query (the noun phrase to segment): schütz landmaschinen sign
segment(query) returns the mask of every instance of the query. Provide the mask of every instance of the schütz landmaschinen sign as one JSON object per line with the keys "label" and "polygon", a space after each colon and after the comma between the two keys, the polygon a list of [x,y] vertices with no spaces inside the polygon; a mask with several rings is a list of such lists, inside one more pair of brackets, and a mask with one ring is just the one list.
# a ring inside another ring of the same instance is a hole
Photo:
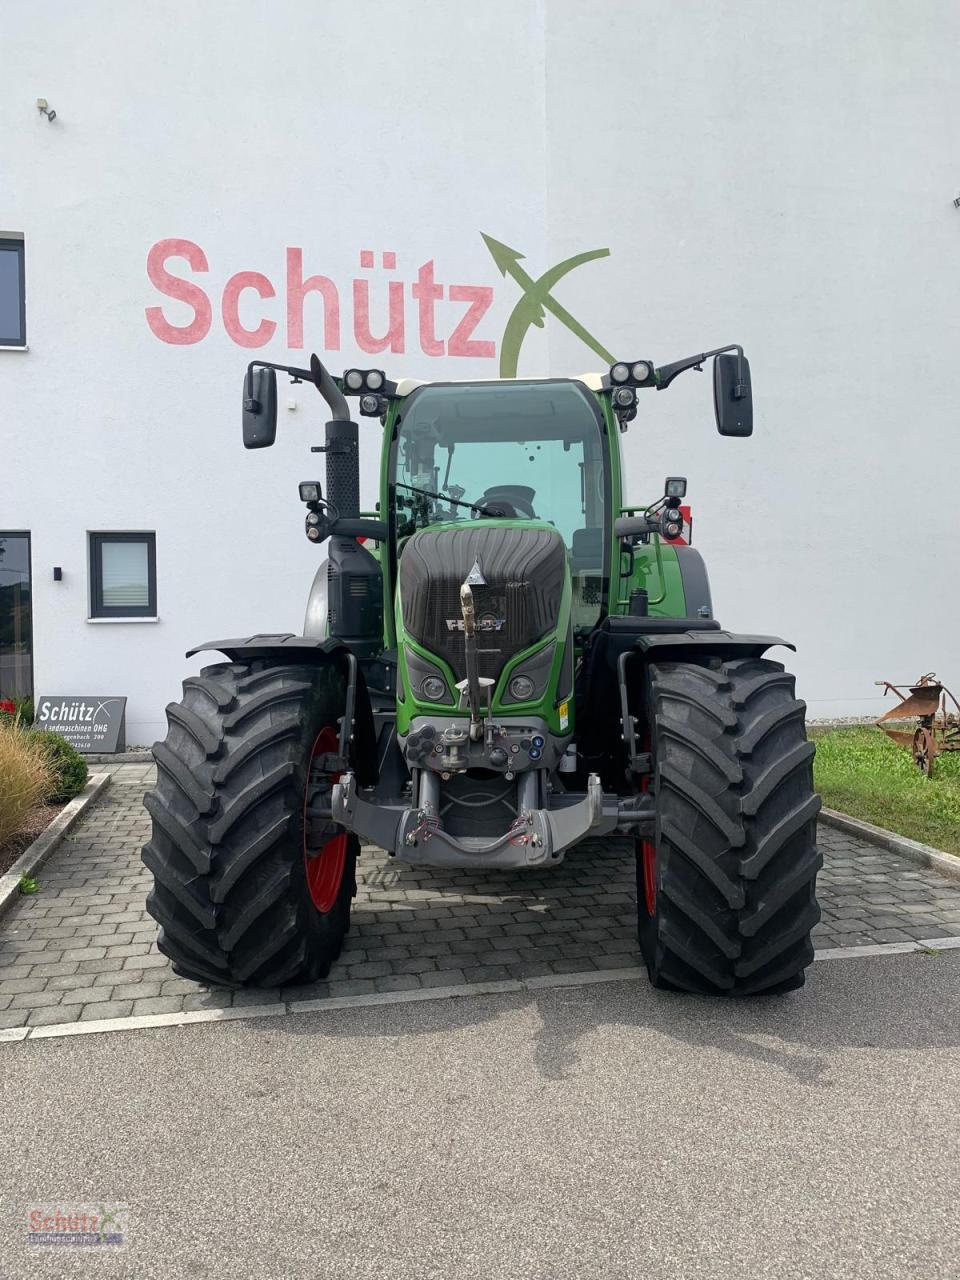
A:
{"label": "sch\u00fctz landmaschinen sign", "polygon": [[125,750],[125,697],[77,696],[46,696],[39,699],[35,715],[35,723],[38,728],[58,733],[65,738],[79,751],[85,753],[101,752],[108,753]]}

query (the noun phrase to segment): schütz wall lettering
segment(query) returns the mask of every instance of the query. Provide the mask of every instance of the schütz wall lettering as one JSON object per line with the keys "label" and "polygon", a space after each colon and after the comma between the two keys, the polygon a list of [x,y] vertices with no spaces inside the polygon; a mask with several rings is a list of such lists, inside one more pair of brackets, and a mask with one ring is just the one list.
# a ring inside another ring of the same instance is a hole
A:
{"label": "sch\u00fctz wall lettering", "polygon": [[[403,354],[407,349],[408,304],[420,349],[425,355],[496,359],[496,342],[477,333],[495,298],[492,285],[438,283],[433,259],[418,266],[415,282],[389,276],[398,270],[397,253],[383,250],[378,268],[373,250],[360,250],[359,264],[361,274],[344,291],[329,277],[318,273],[304,277],[304,249],[294,246],[286,248],[285,305],[268,306],[278,296],[273,281],[259,271],[238,271],[227,280],[220,295],[219,315],[225,332],[236,345],[246,348],[260,348],[271,342],[277,333],[280,316],[285,313],[287,349],[304,349],[304,312],[310,306],[309,328],[317,350],[340,351],[342,322],[350,324],[354,343],[362,352]],[[207,290],[193,278],[209,272],[209,260],[201,246],[187,239],[171,238],[156,241],[147,254],[146,268],[148,279],[157,292],[192,309],[192,318],[184,324],[171,323],[160,304],[144,308],[148,327],[160,341],[174,345],[191,345],[203,341],[214,323],[214,305]],[[438,332],[437,307],[444,300],[465,306],[446,338]],[[241,298],[248,321],[241,321]],[[348,318],[342,315],[344,308],[353,311]],[[258,315],[256,324],[248,317]]]}

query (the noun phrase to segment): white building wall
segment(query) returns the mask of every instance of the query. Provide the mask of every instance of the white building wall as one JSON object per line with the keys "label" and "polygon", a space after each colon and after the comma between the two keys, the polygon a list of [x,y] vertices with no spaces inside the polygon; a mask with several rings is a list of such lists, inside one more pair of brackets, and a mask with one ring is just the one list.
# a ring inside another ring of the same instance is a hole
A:
{"label": "white building wall", "polygon": [[[959,213],[950,202],[960,190],[953,84],[960,10],[937,0],[903,9],[889,4],[639,3],[495,0],[474,8],[429,0],[409,4],[113,3],[48,4],[7,9],[0,34],[0,227],[26,236],[28,353],[0,351],[0,528],[32,531],[36,692],[128,694],[128,741],[151,742],[189,664],[182,652],[198,640],[299,626],[318,552],[304,540],[296,482],[323,470],[307,448],[322,435],[323,409],[311,387],[282,389],[279,442],[272,451],[246,454],[239,442],[240,376],[250,357],[298,361],[330,346],[319,295],[304,301],[304,348],[288,345],[285,250],[302,248],[304,273],[328,276],[340,294],[340,347],[325,354],[335,372],[356,362],[419,377],[497,376],[497,358],[424,354],[411,284],[429,260],[440,283],[493,291],[472,340],[498,344],[519,289],[495,270],[480,232],[520,249],[533,276],[580,251],[607,246],[610,256],[572,271],[556,295],[611,350],[660,362],[736,340],[751,356],[758,428],[749,442],[715,436],[708,378],[687,373],[664,395],[651,392],[626,439],[632,496],[653,497],[664,473],[688,473],[697,543],[708,559],[718,612],[726,626],[783,633],[799,645],[796,667],[814,715],[870,712],[875,677],[907,678],[929,668],[960,684],[951,635],[960,629],[956,568],[960,538],[948,484],[957,467]],[[157,530],[159,622],[88,624],[87,531]],[[146,275],[149,249],[165,239],[189,240],[206,255],[205,273],[169,258],[167,269],[202,286],[212,305],[209,333],[194,343],[160,341],[144,313],[159,306],[169,325],[189,324],[193,310],[158,293]],[[388,281],[404,284],[404,352],[364,355],[353,334],[353,281],[370,281],[373,332],[386,326]],[[525,340],[521,373],[576,372],[600,363],[554,321]],[[250,330],[264,317],[278,326],[266,346],[243,348],[224,330],[223,287],[239,271],[265,274],[277,296],[242,295],[238,320]],[[365,502],[375,498],[379,426],[364,420]],[[466,306],[446,296],[436,307],[436,333],[448,341]],[[59,113],[52,126],[35,109],[40,95]],[[935,616],[943,629],[928,633],[915,616]],[[360,268],[361,250],[375,251],[375,269]]]}

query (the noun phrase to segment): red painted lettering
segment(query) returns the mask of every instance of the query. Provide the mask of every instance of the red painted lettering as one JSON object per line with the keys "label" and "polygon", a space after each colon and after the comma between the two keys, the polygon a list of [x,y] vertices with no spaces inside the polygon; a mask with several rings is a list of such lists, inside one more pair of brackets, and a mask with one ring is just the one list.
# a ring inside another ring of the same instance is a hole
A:
{"label": "red painted lettering", "polygon": [[239,316],[239,296],[245,289],[254,289],[262,299],[274,298],[275,291],[270,280],[259,272],[238,272],[228,280],[224,288],[222,300],[222,316],[225,329],[232,340],[242,347],[257,348],[266,345],[276,332],[276,323],[269,320],[262,320],[255,330],[248,330],[241,324]]}
{"label": "red painted lettering", "polygon": [[444,296],[444,286],[435,284],[434,277],[434,261],[430,260],[419,267],[417,283],[412,285],[412,296],[418,301],[420,346],[425,355],[437,357],[444,355],[444,343],[436,337],[435,312],[435,304]]}
{"label": "red painted lettering", "polygon": [[198,272],[208,272],[208,262],[202,249],[192,241],[180,239],[166,239],[156,243],[149,251],[147,261],[147,276],[156,289],[167,296],[185,303],[194,309],[194,318],[189,324],[182,326],[172,325],[165,317],[160,307],[145,308],[146,319],[153,333],[164,342],[177,345],[189,345],[201,341],[208,333],[211,325],[212,311],[209,299],[204,291],[197,285],[170,274],[165,267],[167,259],[173,257],[184,258],[192,270]]}
{"label": "red painted lettering", "polygon": [[323,336],[321,342],[311,344],[319,349],[340,350],[340,318],[339,295],[335,284],[325,276],[315,275],[303,281],[303,252],[301,248],[292,247],[287,249],[287,345],[291,350],[304,348],[303,325],[304,298],[308,293],[319,292],[323,299]]}
{"label": "red painted lettering", "polygon": [[[354,323],[354,337],[360,349],[368,354],[377,354],[389,349],[392,353],[403,353],[405,349],[404,340],[404,285],[398,281],[390,281],[388,285],[388,328],[384,337],[378,338],[372,335],[370,325],[370,292],[369,281],[356,278],[353,282]],[[361,264],[365,262],[370,251],[363,251],[361,255]],[[387,257],[385,253],[383,265],[387,265]]]}
{"label": "red painted lettering", "polygon": [[460,356],[482,358],[494,358],[496,351],[495,342],[487,340],[473,339],[472,335],[480,321],[492,304],[494,296],[494,288],[487,286],[461,285],[450,285],[449,296],[452,301],[469,302],[471,305],[449,338],[447,345],[448,356]]}

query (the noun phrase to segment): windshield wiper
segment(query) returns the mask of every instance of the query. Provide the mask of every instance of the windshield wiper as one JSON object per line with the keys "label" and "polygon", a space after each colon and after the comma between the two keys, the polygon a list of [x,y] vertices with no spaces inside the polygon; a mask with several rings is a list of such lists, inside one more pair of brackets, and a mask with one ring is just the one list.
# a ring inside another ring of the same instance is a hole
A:
{"label": "windshield wiper", "polygon": [[476,512],[483,514],[483,509],[479,506],[450,497],[401,482],[394,482],[396,486],[443,503],[449,503],[455,506],[463,507]]}

